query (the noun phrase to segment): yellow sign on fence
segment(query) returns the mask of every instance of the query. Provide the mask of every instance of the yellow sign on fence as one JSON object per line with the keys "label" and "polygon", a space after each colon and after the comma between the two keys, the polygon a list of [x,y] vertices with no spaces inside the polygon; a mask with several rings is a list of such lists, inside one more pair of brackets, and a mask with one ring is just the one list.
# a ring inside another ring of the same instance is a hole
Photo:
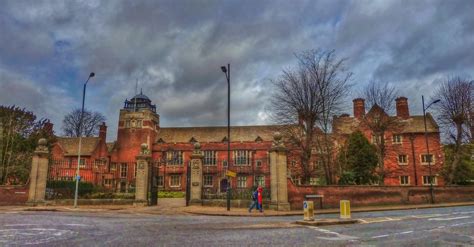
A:
{"label": "yellow sign on fence", "polygon": [[348,200],[341,200],[340,203],[340,218],[343,219],[349,219],[351,218],[350,205],[350,201]]}
{"label": "yellow sign on fence", "polygon": [[237,173],[229,170],[227,170],[226,175],[226,176],[231,177],[236,177],[237,174],[235,174]]}

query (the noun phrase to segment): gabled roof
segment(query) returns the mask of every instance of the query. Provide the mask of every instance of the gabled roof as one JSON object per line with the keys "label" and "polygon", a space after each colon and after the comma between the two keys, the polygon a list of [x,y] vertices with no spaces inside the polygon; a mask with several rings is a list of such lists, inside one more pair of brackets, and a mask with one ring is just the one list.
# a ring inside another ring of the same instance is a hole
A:
{"label": "gabled roof", "polygon": [[[57,142],[64,151],[64,156],[78,156],[79,138],[69,137],[68,137],[58,137]],[[81,155],[88,156],[92,154],[92,153],[96,148],[99,142],[99,137],[84,137],[82,138],[81,147]]]}
{"label": "gabled roof", "polygon": [[[189,142],[191,138],[194,138],[200,142],[222,142],[227,135],[227,127],[176,127],[168,128],[160,128],[158,133],[157,140],[161,139],[165,142],[170,143],[175,142],[180,143]],[[276,125],[263,125],[261,126],[232,126],[230,130],[231,134],[231,142],[237,142],[244,141],[253,142],[259,137],[264,141],[273,141],[273,133],[280,127]]]}
{"label": "gabled roof", "polygon": [[[338,134],[350,134],[357,130],[363,122],[363,121],[353,117],[345,116],[335,117],[333,123],[333,133]],[[415,115],[417,116],[411,116],[407,119],[399,118],[395,116],[389,116],[399,123],[400,128],[399,131],[401,133],[424,133],[424,125],[423,116]],[[439,133],[439,127],[436,122],[433,118],[431,114],[426,114],[427,120],[427,133]]]}

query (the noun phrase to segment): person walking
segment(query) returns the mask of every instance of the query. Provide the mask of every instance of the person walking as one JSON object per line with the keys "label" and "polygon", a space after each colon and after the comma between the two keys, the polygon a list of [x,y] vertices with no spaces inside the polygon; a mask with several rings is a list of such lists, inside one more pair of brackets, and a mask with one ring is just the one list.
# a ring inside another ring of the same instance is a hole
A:
{"label": "person walking", "polygon": [[260,212],[263,212],[263,204],[262,206],[263,198],[263,188],[260,186],[259,185],[257,190],[258,194],[257,198],[258,204],[258,208]]}
{"label": "person walking", "polygon": [[254,208],[256,208],[258,211],[259,207],[258,200],[257,201],[258,197],[258,190],[256,189],[252,194],[252,204],[251,204],[249,209],[248,210],[250,214],[252,210]]}

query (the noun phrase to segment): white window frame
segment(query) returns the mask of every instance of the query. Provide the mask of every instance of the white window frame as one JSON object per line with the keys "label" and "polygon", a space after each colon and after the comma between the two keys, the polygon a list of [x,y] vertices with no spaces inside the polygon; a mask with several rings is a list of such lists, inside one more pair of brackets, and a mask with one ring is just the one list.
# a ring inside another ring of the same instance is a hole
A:
{"label": "white window frame", "polygon": [[263,160],[256,160],[256,167],[262,167],[263,162],[261,161]]}
{"label": "white window frame", "polygon": [[203,179],[203,186],[206,187],[213,187],[213,182],[214,178],[213,175],[209,174],[204,174]]}
{"label": "white window frame", "polygon": [[249,150],[234,150],[234,165],[237,166],[241,166],[250,165],[251,157],[251,151]]}
{"label": "white window frame", "polygon": [[392,137],[392,143],[395,144],[402,144],[403,140],[403,136],[400,134],[394,134]]}
{"label": "white window frame", "polygon": [[[174,175],[170,175],[169,186],[174,188],[181,187],[181,175],[177,174],[172,174]],[[177,184],[173,183],[176,182],[176,178],[178,183]]]}
{"label": "white window frame", "polygon": [[263,175],[256,175],[255,178],[255,185],[258,186],[265,187],[265,176]]}
{"label": "white window frame", "polygon": [[[429,178],[430,176],[422,176],[422,184],[426,186],[429,186],[430,184]],[[431,177],[433,178],[433,185],[437,185],[437,176],[433,175]],[[428,181],[425,181],[425,177],[426,179]]]}
{"label": "white window frame", "polygon": [[203,165],[208,166],[215,166],[217,163],[217,152],[213,150],[204,150],[203,152],[204,156]]}
{"label": "white window frame", "polygon": [[[423,158],[424,157],[429,155],[426,153],[422,154],[420,154],[420,163],[423,165],[427,165],[429,164],[428,161],[425,161],[424,163]],[[432,157],[432,159],[430,163],[432,164],[430,165],[434,165],[435,163],[435,155],[432,153],[428,154]]]}
{"label": "white window frame", "polygon": [[157,175],[157,186],[159,187],[163,187],[164,185],[164,177],[163,175],[159,175],[158,177]]}
{"label": "white window frame", "polygon": [[247,176],[237,176],[237,187],[240,188],[246,188],[247,186]]}
{"label": "white window frame", "polygon": [[[126,163],[120,163],[120,178],[127,178],[128,174],[128,164]],[[124,175],[125,173],[125,177]]]}
{"label": "white window frame", "polygon": [[[399,176],[399,179],[400,185],[406,186],[410,185],[410,176]],[[406,183],[404,183],[405,181],[401,178],[406,178]]]}
{"label": "white window frame", "polygon": [[[399,154],[397,158],[397,161],[399,165],[408,165],[408,155],[404,154]],[[405,157],[405,161],[403,163],[400,159],[401,155],[402,156]]]}
{"label": "white window frame", "polygon": [[183,151],[177,150],[170,150],[172,151],[168,151],[166,155],[167,155],[167,165],[183,165],[184,163],[183,155]]}

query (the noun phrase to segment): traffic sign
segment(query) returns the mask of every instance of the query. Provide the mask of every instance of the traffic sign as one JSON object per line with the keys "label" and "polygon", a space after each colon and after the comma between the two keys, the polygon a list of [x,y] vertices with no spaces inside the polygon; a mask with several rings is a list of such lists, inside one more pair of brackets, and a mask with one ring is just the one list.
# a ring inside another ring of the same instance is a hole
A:
{"label": "traffic sign", "polygon": [[226,175],[226,176],[231,177],[236,177],[237,175],[237,173],[229,170],[227,170]]}

